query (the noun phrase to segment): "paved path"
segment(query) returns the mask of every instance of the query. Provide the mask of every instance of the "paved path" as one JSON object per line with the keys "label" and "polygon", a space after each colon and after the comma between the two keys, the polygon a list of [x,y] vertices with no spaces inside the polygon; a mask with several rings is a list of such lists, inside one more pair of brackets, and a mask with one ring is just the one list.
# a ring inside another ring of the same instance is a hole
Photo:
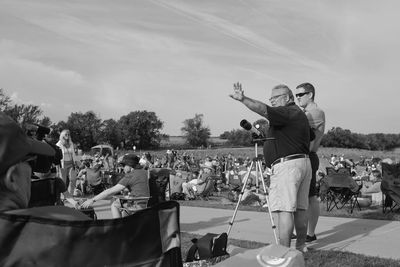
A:
{"label": "paved path", "polygon": [[[345,251],[386,258],[400,259],[400,251],[399,247],[400,233],[400,221],[393,221],[362,219],[355,219],[332,217],[320,217],[317,229],[317,236],[318,240],[312,243],[309,247],[317,249]],[[181,231],[199,234],[204,234],[208,232],[217,233],[226,232],[233,214],[232,210],[190,207],[181,206]],[[268,213],[245,211],[238,211],[230,234],[230,238],[245,240],[250,240],[267,243],[274,243],[274,237]]]}
{"label": "paved path", "polygon": [[[399,247],[400,233],[400,221],[395,221],[326,217],[320,217],[317,229],[317,236],[318,240],[312,243],[309,247],[318,249],[344,251],[385,258],[391,258],[400,260],[400,251]],[[233,214],[233,210],[181,206],[181,231],[199,234],[228,232],[228,224]],[[231,238],[256,241],[266,243],[274,243],[274,238],[270,220],[267,212],[238,211],[229,237]],[[100,201],[95,203],[94,207],[99,219],[106,219],[111,218],[109,207],[109,201]]]}

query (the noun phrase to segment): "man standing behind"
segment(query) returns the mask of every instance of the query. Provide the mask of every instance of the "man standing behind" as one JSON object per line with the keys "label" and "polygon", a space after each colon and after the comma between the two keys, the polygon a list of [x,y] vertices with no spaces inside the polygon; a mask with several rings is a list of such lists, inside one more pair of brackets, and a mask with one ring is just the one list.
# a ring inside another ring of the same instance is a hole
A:
{"label": "man standing behind", "polygon": [[317,153],[319,147],[325,130],[325,114],[314,101],[315,95],[315,89],[313,85],[309,83],[302,83],[296,87],[295,91],[298,104],[301,108],[303,108],[308,119],[310,127],[311,127],[315,135],[315,139],[310,144],[310,151],[309,155],[312,169],[312,177],[310,186],[309,197],[308,220],[308,229],[306,242],[311,242],[316,240],[315,230],[318,221],[320,209],[319,205],[319,201],[317,197],[316,182],[316,173],[319,168],[319,159]]}
{"label": "man standing behind", "polygon": [[262,102],[252,99],[244,95],[241,85],[238,83],[234,85],[234,93],[230,96],[234,99],[242,103],[251,110],[269,120],[270,126],[267,135],[268,138],[273,138],[273,140],[267,140],[264,144],[264,154],[266,165],[272,169],[269,199],[270,199],[270,210],[277,215],[280,244],[285,246],[290,247],[290,238],[294,225],[298,234],[296,248],[304,252],[307,227],[308,194],[311,177],[311,165],[308,158],[310,141],[310,132],[307,118],[303,111],[294,103],[294,97],[292,91],[285,85],[280,85],[276,86],[272,89],[270,101],[272,106],[267,105]]}

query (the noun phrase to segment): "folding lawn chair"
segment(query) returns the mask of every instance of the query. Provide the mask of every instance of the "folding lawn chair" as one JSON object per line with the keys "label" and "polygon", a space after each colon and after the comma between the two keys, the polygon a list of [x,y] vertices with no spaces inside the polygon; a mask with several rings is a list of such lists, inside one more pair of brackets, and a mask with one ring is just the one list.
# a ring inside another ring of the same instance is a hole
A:
{"label": "folding lawn chair", "polygon": [[351,214],[356,206],[361,210],[361,208],[357,198],[360,194],[360,190],[362,186],[357,184],[351,176],[350,168],[341,168],[337,169],[330,167],[326,167],[327,174],[323,182],[327,185],[328,189],[325,196],[325,199],[327,207],[327,211],[332,211],[334,208],[341,209],[346,206],[348,206]]}
{"label": "folding lawn chair", "polygon": [[[169,267],[182,266],[180,228],[179,221],[179,202],[168,201],[146,209],[141,210],[134,214],[120,219],[91,221],[87,220],[65,220],[66,215],[59,219],[50,219],[32,215],[9,214],[0,212],[0,261],[0,266],[134,266],[149,267],[158,266]],[[68,210],[68,207],[56,207],[55,211],[59,209]]]}
{"label": "folding lawn chair", "polygon": [[382,208],[384,214],[387,210],[392,211],[396,209],[400,209],[400,163],[394,164],[381,163],[382,169],[382,180],[381,184],[382,196]]}
{"label": "folding lawn chair", "polygon": [[204,200],[209,200],[209,197],[213,192],[215,188],[216,181],[219,177],[215,175],[212,175],[207,178],[205,182],[204,189],[197,193],[195,197],[199,197]]}

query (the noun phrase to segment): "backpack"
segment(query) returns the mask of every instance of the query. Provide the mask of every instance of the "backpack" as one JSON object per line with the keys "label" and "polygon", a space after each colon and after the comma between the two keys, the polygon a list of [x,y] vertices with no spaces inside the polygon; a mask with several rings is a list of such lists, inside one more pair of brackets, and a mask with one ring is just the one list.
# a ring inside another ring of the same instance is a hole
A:
{"label": "backpack", "polygon": [[195,238],[191,240],[193,244],[190,248],[187,254],[186,262],[190,262],[200,260],[210,259],[216,257],[228,255],[226,251],[228,234],[226,233],[219,234],[208,233],[202,237],[198,239]]}

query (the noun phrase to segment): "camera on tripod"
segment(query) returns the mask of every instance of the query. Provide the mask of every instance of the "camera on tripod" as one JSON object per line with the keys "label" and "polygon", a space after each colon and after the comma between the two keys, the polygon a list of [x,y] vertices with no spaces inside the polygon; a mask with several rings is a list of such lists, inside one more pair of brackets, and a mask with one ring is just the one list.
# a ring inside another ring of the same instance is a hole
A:
{"label": "camera on tripod", "polygon": [[255,139],[265,139],[266,137],[266,135],[260,124],[260,123],[251,124],[250,122],[245,119],[244,119],[240,122],[240,126],[244,129],[251,132],[252,134],[252,138]]}

